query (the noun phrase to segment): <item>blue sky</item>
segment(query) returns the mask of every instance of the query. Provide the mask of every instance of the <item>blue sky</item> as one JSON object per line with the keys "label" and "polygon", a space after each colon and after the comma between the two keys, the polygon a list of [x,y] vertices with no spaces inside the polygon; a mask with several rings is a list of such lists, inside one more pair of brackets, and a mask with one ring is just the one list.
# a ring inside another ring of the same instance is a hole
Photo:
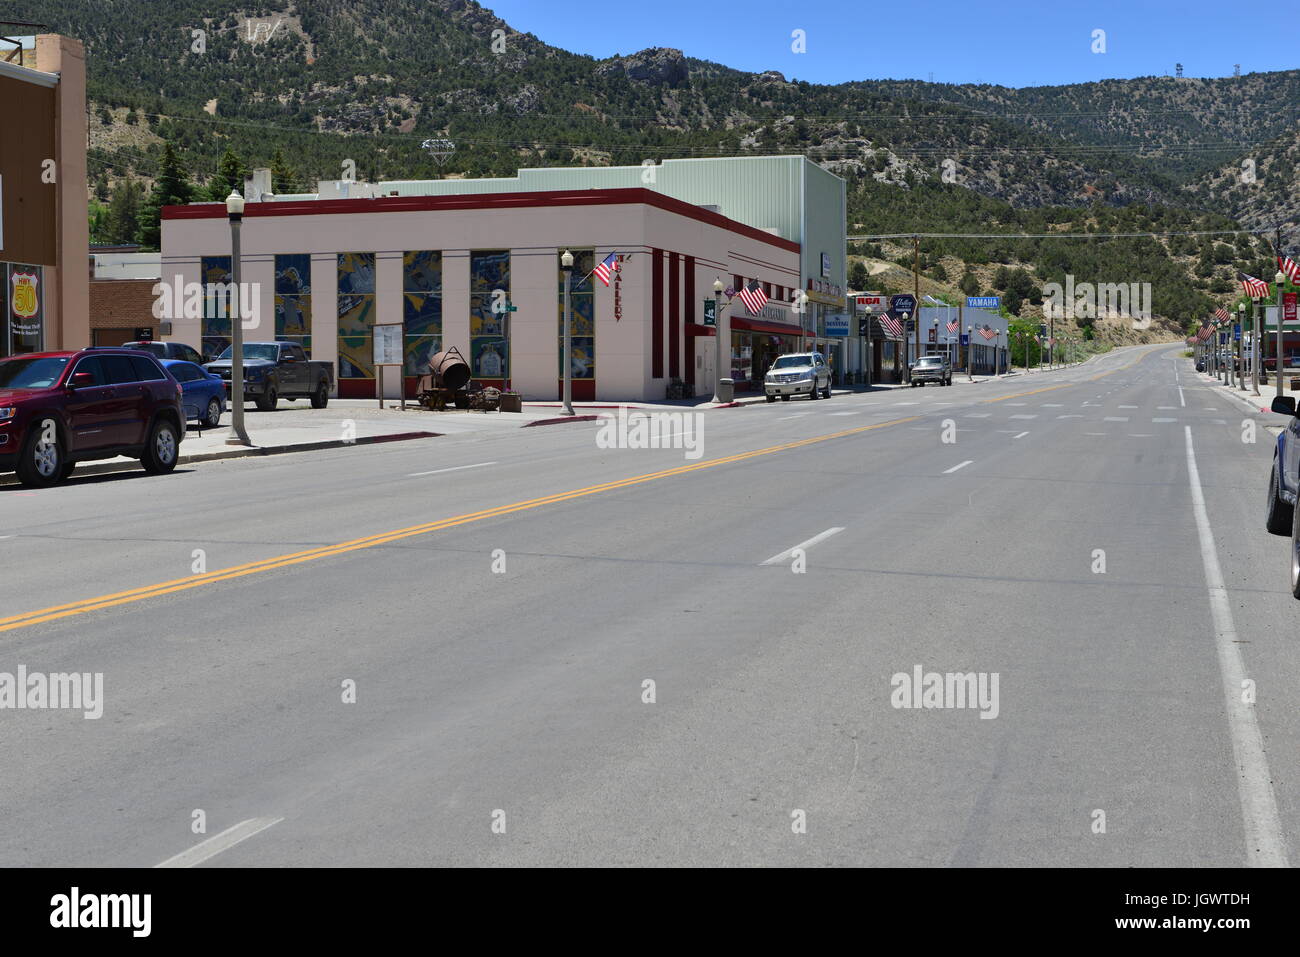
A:
{"label": "blue sky", "polygon": [[[995,0],[983,3],[968,0],[630,0],[609,4],[562,4],[553,0],[480,0],[502,19],[554,46],[602,58],[654,46],[677,47],[689,55],[752,72],[775,68],[789,77],[827,84],[859,79],[909,78],[957,83],[984,82],[1021,87],[1173,73],[1176,63],[1183,63],[1185,76],[1230,77],[1237,62],[1244,73],[1300,67],[1295,6],[1283,17],[1284,4],[1253,5],[1195,0],[1177,3],[1166,0]],[[806,53],[792,53],[792,31],[805,30]],[[1093,53],[1093,30],[1105,30],[1105,53]]]}

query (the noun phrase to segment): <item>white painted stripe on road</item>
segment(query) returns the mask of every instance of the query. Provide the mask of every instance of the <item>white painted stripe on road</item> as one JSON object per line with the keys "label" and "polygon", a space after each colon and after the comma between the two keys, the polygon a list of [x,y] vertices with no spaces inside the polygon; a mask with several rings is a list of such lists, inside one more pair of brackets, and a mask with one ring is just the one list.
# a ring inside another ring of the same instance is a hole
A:
{"label": "white painted stripe on road", "polygon": [[963,417],[983,418],[987,418],[991,416],[991,413],[968,413]]}
{"label": "white painted stripe on road", "polygon": [[1125,422],[1129,421],[1129,417],[1111,416],[1113,417],[1104,417],[1103,421],[1112,422]]}
{"label": "white painted stripe on road", "polygon": [[1031,433],[1027,431],[1025,431],[1013,436],[1013,439],[1019,439]]}
{"label": "white painted stripe on road", "polygon": [[1178,389],[1180,401],[1180,407],[1186,407],[1185,398],[1183,388],[1179,385]]}
{"label": "white painted stripe on road", "polygon": [[966,466],[973,463],[973,460],[967,460],[947,470],[945,470],[943,474],[950,474],[957,471]]}
{"label": "white painted stripe on road", "polygon": [[1033,419],[1037,418],[1037,414],[1013,414],[1008,417],[1011,419]]}
{"label": "white painted stripe on road", "polygon": [[252,818],[244,821],[200,843],[192,848],[155,865],[156,868],[185,868],[192,867],[207,860],[283,820],[283,818]]}
{"label": "white painted stripe on road", "polygon": [[859,409],[848,411],[832,412],[827,414],[833,416],[843,416],[860,414],[867,410]]}
{"label": "white painted stripe on road", "polygon": [[1057,408],[1064,407],[1064,405],[1060,403],[1045,403],[1041,406],[1044,408]]}
{"label": "white painted stripe on road", "polygon": [[789,560],[795,550],[806,550],[812,546],[833,536],[843,531],[845,527],[832,527],[805,541],[764,561],[760,565],[770,565],[783,563]]}
{"label": "white painted stripe on road", "polygon": [[1154,423],[1173,423],[1177,422],[1177,418],[1161,417],[1157,417],[1150,420]]}
{"label": "white painted stripe on road", "polygon": [[1118,408],[1121,409],[1130,409],[1130,410],[1140,408],[1136,405],[1119,405]]}
{"label": "white painted stripe on road", "polygon": [[1157,406],[1158,410],[1173,410],[1177,407],[1169,406]]}
{"label": "white painted stripe on road", "polygon": [[1084,416],[1081,414],[1062,414],[1057,416],[1057,419],[1062,419],[1081,418]]}
{"label": "white painted stripe on road", "polygon": [[419,477],[443,473],[488,466],[498,464],[497,462],[485,462],[474,464],[414,473],[409,473],[407,477]]}
{"label": "white painted stripe on road", "polygon": [[1242,701],[1242,685],[1246,672],[1238,641],[1229,598],[1223,579],[1197,467],[1190,425],[1185,427],[1186,457],[1193,508],[1210,603],[1234,757],[1238,772],[1237,781],[1246,834],[1247,864],[1251,866],[1287,867],[1287,855],[1271,777],[1254,709]]}
{"label": "white painted stripe on road", "polygon": [[812,414],[813,413],[799,413],[780,417],[774,421],[780,421],[798,418],[801,417]]}

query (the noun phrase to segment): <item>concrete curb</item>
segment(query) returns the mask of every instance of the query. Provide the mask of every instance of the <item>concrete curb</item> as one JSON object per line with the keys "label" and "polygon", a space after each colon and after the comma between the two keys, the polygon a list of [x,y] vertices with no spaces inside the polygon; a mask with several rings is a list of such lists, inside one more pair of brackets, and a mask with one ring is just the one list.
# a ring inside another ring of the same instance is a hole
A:
{"label": "concrete curb", "polygon": [[[266,456],[353,446],[376,444],[425,438],[440,437],[443,433],[418,431],[386,435],[357,437],[354,441],[333,440],[277,446],[237,447],[222,451],[178,456],[177,466],[208,461],[256,456]],[[78,464],[72,476],[105,474],[123,471],[134,471],[142,468],[137,461],[125,462],[110,462]]]}
{"label": "concrete curb", "polygon": [[577,422],[596,421],[602,417],[595,415],[576,415],[545,419],[535,420],[524,424],[521,428],[527,428],[537,426]]}

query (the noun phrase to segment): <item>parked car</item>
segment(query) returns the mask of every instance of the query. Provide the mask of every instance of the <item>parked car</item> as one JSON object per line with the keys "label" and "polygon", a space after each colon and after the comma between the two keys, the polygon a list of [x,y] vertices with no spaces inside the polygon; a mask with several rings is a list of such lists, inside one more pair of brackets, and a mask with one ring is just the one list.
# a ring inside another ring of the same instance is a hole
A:
{"label": "parked car", "polygon": [[204,357],[192,347],[183,343],[167,341],[134,341],[123,344],[122,348],[134,349],[149,352],[159,359],[175,359],[184,360],[200,366],[204,361]]}
{"label": "parked car", "polygon": [[766,374],[764,385],[767,402],[774,402],[778,395],[784,401],[788,401],[792,395],[807,394],[811,400],[820,397],[831,398],[831,377],[828,364],[819,352],[788,354],[777,357]]}
{"label": "parked car", "polygon": [[183,408],[187,421],[196,421],[206,428],[218,428],[226,403],[226,389],[224,381],[218,376],[205,370],[192,362],[165,358],[161,364],[181,386]]}
{"label": "parked car", "polygon": [[910,366],[911,387],[923,386],[925,382],[934,382],[943,386],[950,386],[952,382],[952,369],[949,357],[942,355],[919,356]]}
{"label": "parked car", "polygon": [[1296,401],[1293,396],[1278,396],[1273,399],[1271,407],[1273,412],[1284,414],[1290,417],[1288,424],[1277,437],[1268,485],[1265,525],[1267,532],[1278,535],[1291,535],[1291,589],[1294,597],[1300,600],[1300,510],[1297,506],[1297,495],[1300,488],[1300,420],[1297,416]]}
{"label": "parked car", "polygon": [[[310,398],[313,409],[327,407],[334,380],[333,366],[330,362],[309,360],[301,346],[294,342],[275,341],[243,343],[244,398],[256,401],[259,410],[268,411],[274,409],[279,398]],[[232,347],[227,347],[217,359],[205,365],[205,369],[224,380],[229,398],[231,385]]]}
{"label": "parked car", "polygon": [[53,486],[67,477],[78,462],[124,456],[139,458],[148,473],[165,473],[174,469],[185,430],[180,386],[150,353],[119,349],[88,349],[84,350],[19,355],[0,360],[0,471],[14,471],[24,485],[39,487]]}
{"label": "parked car", "polygon": [[[1284,369],[1300,367],[1300,353],[1292,352],[1284,357]],[[1265,371],[1275,371],[1277,364],[1276,356],[1265,356],[1263,360],[1262,367]]]}

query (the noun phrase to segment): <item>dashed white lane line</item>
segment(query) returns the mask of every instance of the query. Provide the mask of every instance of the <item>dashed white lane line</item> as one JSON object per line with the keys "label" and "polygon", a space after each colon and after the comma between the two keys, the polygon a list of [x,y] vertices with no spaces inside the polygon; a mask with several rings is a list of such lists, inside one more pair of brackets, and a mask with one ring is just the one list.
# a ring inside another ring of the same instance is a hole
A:
{"label": "dashed white lane line", "polygon": [[1125,409],[1134,410],[1140,407],[1136,405],[1119,405],[1118,408],[1121,409]]}
{"label": "dashed white lane line", "polygon": [[1247,865],[1255,866],[1287,867],[1286,847],[1272,784],[1272,779],[1253,705],[1243,702],[1246,670],[1231,610],[1231,603],[1223,578],[1198,472],[1190,426],[1185,426],[1186,457],[1193,508],[1207,587],[1224,692],[1238,788],[1245,828]]}
{"label": "dashed white lane line", "polygon": [[472,464],[414,473],[409,473],[407,477],[419,477],[456,471],[483,467],[498,464],[497,462],[485,462]]}
{"label": "dashed white lane line", "polygon": [[1103,421],[1112,422],[1129,422],[1129,417],[1125,416],[1121,417],[1117,416],[1111,417],[1104,417]]}
{"label": "dashed white lane line", "polygon": [[806,413],[800,413],[779,417],[774,421],[780,421],[798,418],[813,414],[805,412]]}
{"label": "dashed white lane line", "polygon": [[156,865],[155,868],[189,868],[201,863],[280,822],[284,818],[252,818],[244,821]]}
{"label": "dashed white lane line", "polygon": [[1129,433],[1128,435],[1131,437],[1154,437],[1154,434],[1150,433]]}
{"label": "dashed white lane line", "polygon": [[866,410],[859,409],[857,410],[834,412],[828,414],[832,416],[844,416],[860,414]]}
{"label": "dashed white lane line", "polygon": [[951,474],[963,468],[968,465],[973,463],[973,460],[966,460],[949,469],[945,470],[943,474]]}
{"label": "dashed white lane line", "polygon": [[1080,418],[1085,417],[1081,414],[1061,414],[1056,417],[1057,419],[1061,419]]}
{"label": "dashed white lane line", "polygon": [[991,413],[968,413],[963,417],[976,418],[987,418],[991,416]]}
{"label": "dashed white lane line", "polygon": [[1157,409],[1162,411],[1169,410],[1173,410],[1177,407],[1169,406],[1158,406]]}
{"label": "dashed white lane line", "polygon": [[1154,423],[1173,423],[1177,422],[1177,418],[1161,417],[1157,417],[1150,420]]}
{"label": "dashed white lane line", "polygon": [[771,565],[787,562],[796,550],[805,550],[843,531],[845,527],[832,527],[807,540],[796,545],[764,561],[760,565]]}
{"label": "dashed white lane line", "polygon": [[1060,408],[1065,406],[1060,403],[1046,403],[1042,404],[1042,408]]}
{"label": "dashed white lane line", "polygon": [[1033,419],[1037,418],[1037,414],[1013,414],[1008,417],[1011,419]]}
{"label": "dashed white lane line", "polygon": [[1180,407],[1186,407],[1185,398],[1183,388],[1179,385],[1178,389],[1180,401]]}
{"label": "dashed white lane line", "polygon": [[1019,439],[1031,433],[1027,431],[1025,431],[1013,436],[1013,439]]}
{"label": "dashed white lane line", "polygon": [[1217,407],[1205,407],[1204,406],[1203,411],[1217,411]]}
{"label": "dashed white lane line", "polygon": [[1105,436],[1109,434],[1104,432],[1085,432],[1084,435],[1093,436]]}

